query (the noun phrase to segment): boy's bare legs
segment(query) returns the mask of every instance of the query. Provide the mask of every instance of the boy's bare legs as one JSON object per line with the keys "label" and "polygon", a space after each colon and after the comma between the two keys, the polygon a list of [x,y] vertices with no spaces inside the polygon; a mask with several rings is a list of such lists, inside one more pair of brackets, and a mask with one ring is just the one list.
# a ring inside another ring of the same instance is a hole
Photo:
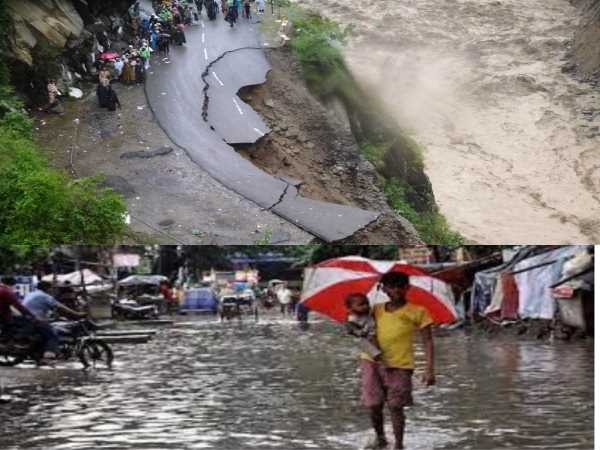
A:
{"label": "boy's bare legs", "polygon": [[405,416],[403,407],[390,407],[392,425],[395,437],[395,449],[404,449],[403,444],[405,424]]}
{"label": "boy's bare legs", "polygon": [[370,445],[366,448],[375,449],[379,449],[387,447],[387,442],[384,431],[384,424],[383,403],[369,408],[370,412],[370,416],[373,428],[376,434],[375,441]]}

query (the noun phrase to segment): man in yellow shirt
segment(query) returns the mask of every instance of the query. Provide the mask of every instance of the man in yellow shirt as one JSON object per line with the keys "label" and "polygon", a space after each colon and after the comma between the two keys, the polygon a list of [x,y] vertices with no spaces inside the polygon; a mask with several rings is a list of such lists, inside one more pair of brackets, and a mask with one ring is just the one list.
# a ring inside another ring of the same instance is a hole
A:
{"label": "man in yellow shirt", "polygon": [[428,311],[424,307],[406,302],[406,296],[409,286],[409,279],[407,275],[398,272],[385,274],[379,284],[390,299],[388,303],[376,305],[373,310],[376,326],[376,339],[382,354],[375,362],[366,355],[361,355],[361,376],[362,400],[365,406],[369,408],[373,427],[376,434],[376,440],[366,448],[376,449],[388,447],[384,431],[384,422],[383,407],[386,402],[390,410],[392,425],[396,441],[395,448],[402,450],[405,424],[404,406],[412,406],[412,376],[414,369],[414,337],[418,330],[423,340],[426,359],[426,366],[422,381],[429,386],[435,384],[434,365],[434,351],[431,327],[433,321]]}

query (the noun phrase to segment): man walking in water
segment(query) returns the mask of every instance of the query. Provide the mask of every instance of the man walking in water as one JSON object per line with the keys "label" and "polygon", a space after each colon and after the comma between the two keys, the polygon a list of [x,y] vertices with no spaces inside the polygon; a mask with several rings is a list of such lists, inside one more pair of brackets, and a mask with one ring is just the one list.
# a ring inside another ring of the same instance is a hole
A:
{"label": "man walking in water", "polygon": [[369,408],[372,424],[376,434],[375,440],[366,447],[372,449],[386,448],[388,444],[384,431],[384,404],[388,403],[395,439],[395,449],[403,449],[405,421],[404,407],[412,405],[412,376],[414,369],[414,336],[418,330],[423,339],[426,361],[426,366],[422,381],[428,386],[435,384],[434,365],[434,350],[431,326],[433,321],[428,311],[423,307],[407,302],[406,297],[409,286],[409,279],[407,275],[395,272],[385,274],[379,284],[390,299],[388,303],[375,305],[373,311],[376,327],[376,338],[381,351],[381,358],[377,362],[365,354],[361,354],[361,377],[362,399],[365,406]]}

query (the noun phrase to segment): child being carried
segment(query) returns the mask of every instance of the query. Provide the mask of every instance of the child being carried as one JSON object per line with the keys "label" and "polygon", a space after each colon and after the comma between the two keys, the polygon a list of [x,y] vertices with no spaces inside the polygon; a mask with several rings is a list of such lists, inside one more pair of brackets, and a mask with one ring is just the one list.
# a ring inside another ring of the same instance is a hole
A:
{"label": "child being carried", "polygon": [[347,308],[349,312],[347,318],[346,327],[347,333],[360,338],[360,344],[361,350],[374,360],[379,361],[382,353],[377,343],[376,334],[375,321],[371,313],[371,310],[367,296],[361,293],[347,295],[345,302]]}

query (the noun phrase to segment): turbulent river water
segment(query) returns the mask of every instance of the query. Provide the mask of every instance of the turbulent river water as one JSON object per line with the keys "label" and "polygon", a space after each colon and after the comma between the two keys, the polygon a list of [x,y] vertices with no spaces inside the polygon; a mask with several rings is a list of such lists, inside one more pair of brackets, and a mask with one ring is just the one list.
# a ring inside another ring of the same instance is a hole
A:
{"label": "turbulent river water", "polygon": [[566,63],[566,52],[579,20],[578,12],[565,0],[365,0],[357,2],[334,0],[300,0],[301,4],[317,10],[344,25],[354,25],[354,33],[346,52],[348,62],[355,76],[384,101],[390,112],[425,148],[426,171],[431,180],[438,204],[451,225],[468,239],[483,243],[541,243],[594,242],[600,240],[600,93],[589,85],[578,82],[560,70]]}
{"label": "turbulent river water", "polygon": [[[370,436],[368,419],[358,402],[357,368],[354,342],[329,321],[316,321],[304,332],[293,321],[273,317],[254,321],[223,323],[205,320],[182,323],[161,331],[150,343],[118,349],[114,370],[85,373],[74,368],[36,369],[2,369],[0,376],[13,402],[0,406],[0,449],[223,449],[360,449]],[[436,338],[438,385],[430,389],[416,383],[415,396],[416,406],[408,412],[407,448],[415,450],[450,449],[548,448],[588,449],[593,447],[593,346],[592,342],[554,343],[472,335],[457,331]]]}

